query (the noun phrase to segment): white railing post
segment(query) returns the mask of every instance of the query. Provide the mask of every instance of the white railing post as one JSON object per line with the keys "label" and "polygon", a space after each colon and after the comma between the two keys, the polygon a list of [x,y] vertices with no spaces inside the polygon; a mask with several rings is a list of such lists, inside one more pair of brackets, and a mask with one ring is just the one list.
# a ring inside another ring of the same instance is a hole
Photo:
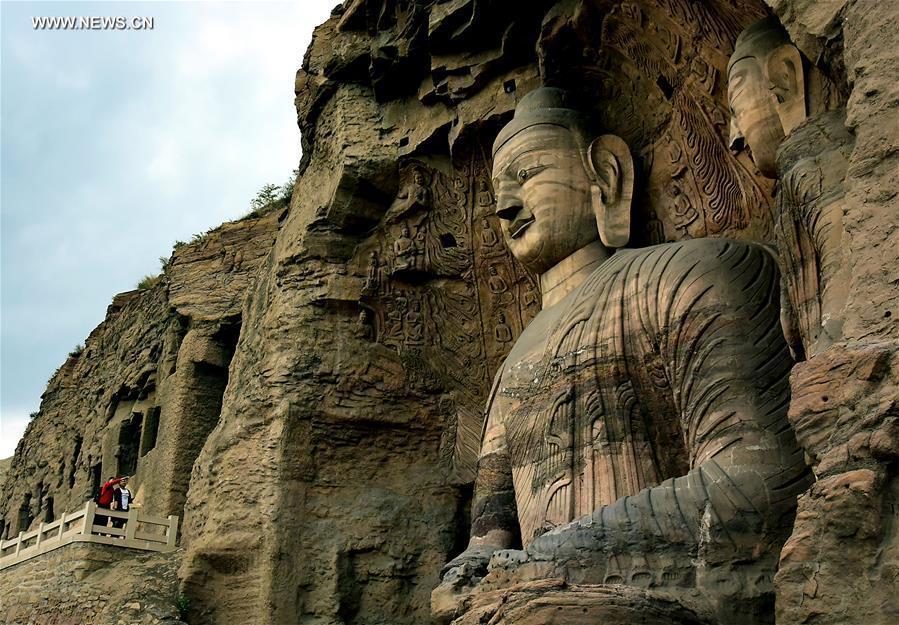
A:
{"label": "white railing post", "polygon": [[40,522],[38,527],[38,531],[36,539],[36,543],[35,546],[38,551],[42,542],[44,527],[44,522]]}
{"label": "white railing post", "polygon": [[167,546],[173,549],[176,547],[177,536],[179,517],[175,515],[169,515],[168,518],[167,540]]}
{"label": "white railing post", "polygon": [[88,501],[85,509],[84,522],[81,534],[92,535],[92,529],[96,508],[96,504],[92,501]]}
{"label": "white railing post", "polygon": [[137,510],[133,507],[129,506],[127,513],[128,517],[126,521],[125,530],[125,540],[134,539],[137,525],[138,523],[137,516]]}
{"label": "white railing post", "polygon": [[60,520],[60,525],[58,534],[58,538],[61,540],[64,534],[66,525],[66,520],[67,512],[63,510]]}
{"label": "white railing post", "polygon": [[22,537],[24,533],[24,532],[20,531],[18,534],[17,538],[17,542],[14,555],[18,557],[22,547]]}

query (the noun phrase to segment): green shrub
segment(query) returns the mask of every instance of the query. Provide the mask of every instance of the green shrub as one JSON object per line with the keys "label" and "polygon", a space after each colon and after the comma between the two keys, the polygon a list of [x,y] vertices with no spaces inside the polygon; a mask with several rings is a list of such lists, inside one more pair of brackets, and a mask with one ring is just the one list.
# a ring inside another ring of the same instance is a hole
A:
{"label": "green shrub", "polygon": [[136,287],[139,290],[144,290],[152,288],[156,286],[162,282],[163,278],[162,273],[157,275],[147,275],[142,278],[138,283]]}
{"label": "green shrub", "polygon": [[298,174],[298,169],[294,169],[287,182],[281,185],[271,184],[264,185],[257,193],[250,203],[250,211],[240,219],[254,218],[262,216],[276,210],[286,207],[289,203]]}
{"label": "green shrub", "polygon": [[183,594],[179,594],[176,602],[179,613],[179,620],[186,621],[190,604],[190,600],[187,596]]}

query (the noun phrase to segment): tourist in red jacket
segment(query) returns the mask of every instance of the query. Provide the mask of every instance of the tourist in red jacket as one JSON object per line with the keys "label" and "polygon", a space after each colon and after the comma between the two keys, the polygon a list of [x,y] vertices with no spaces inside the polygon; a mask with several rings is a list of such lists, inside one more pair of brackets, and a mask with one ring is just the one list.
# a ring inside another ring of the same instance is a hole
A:
{"label": "tourist in red jacket", "polygon": [[[123,478],[110,477],[107,482],[102,485],[101,489],[96,501],[98,508],[110,509],[115,495],[114,491],[116,486],[121,482]],[[99,526],[106,527],[110,518],[106,515],[96,514],[94,524]]]}

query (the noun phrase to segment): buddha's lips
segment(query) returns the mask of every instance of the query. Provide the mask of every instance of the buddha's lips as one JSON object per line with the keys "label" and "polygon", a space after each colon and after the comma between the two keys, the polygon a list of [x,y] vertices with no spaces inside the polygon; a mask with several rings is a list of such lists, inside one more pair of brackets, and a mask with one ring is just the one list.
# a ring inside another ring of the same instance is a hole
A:
{"label": "buddha's lips", "polygon": [[524,232],[536,219],[532,216],[524,219],[518,219],[513,222],[509,228],[509,236],[513,239],[520,237]]}

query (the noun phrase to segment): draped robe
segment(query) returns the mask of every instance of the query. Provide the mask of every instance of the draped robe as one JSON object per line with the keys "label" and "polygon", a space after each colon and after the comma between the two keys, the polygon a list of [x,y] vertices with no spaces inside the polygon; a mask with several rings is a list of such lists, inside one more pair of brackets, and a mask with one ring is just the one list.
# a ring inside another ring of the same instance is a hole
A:
{"label": "draped robe", "polygon": [[720,239],[703,239],[616,252],[558,304],[540,313],[519,338],[499,372],[489,400],[472,511],[472,535],[482,536],[492,529],[519,531],[524,546],[577,526],[589,525],[597,536],[617,545],[686,545],[689,553],[703,540],[726,545],[728,553],[751,553],[764,540],[782,541],[788,533],[796,496],[807,486],[808,472],[786,416],[789,399],[788,373],[792,363],[779,323],[778,267],[765,247]]}

